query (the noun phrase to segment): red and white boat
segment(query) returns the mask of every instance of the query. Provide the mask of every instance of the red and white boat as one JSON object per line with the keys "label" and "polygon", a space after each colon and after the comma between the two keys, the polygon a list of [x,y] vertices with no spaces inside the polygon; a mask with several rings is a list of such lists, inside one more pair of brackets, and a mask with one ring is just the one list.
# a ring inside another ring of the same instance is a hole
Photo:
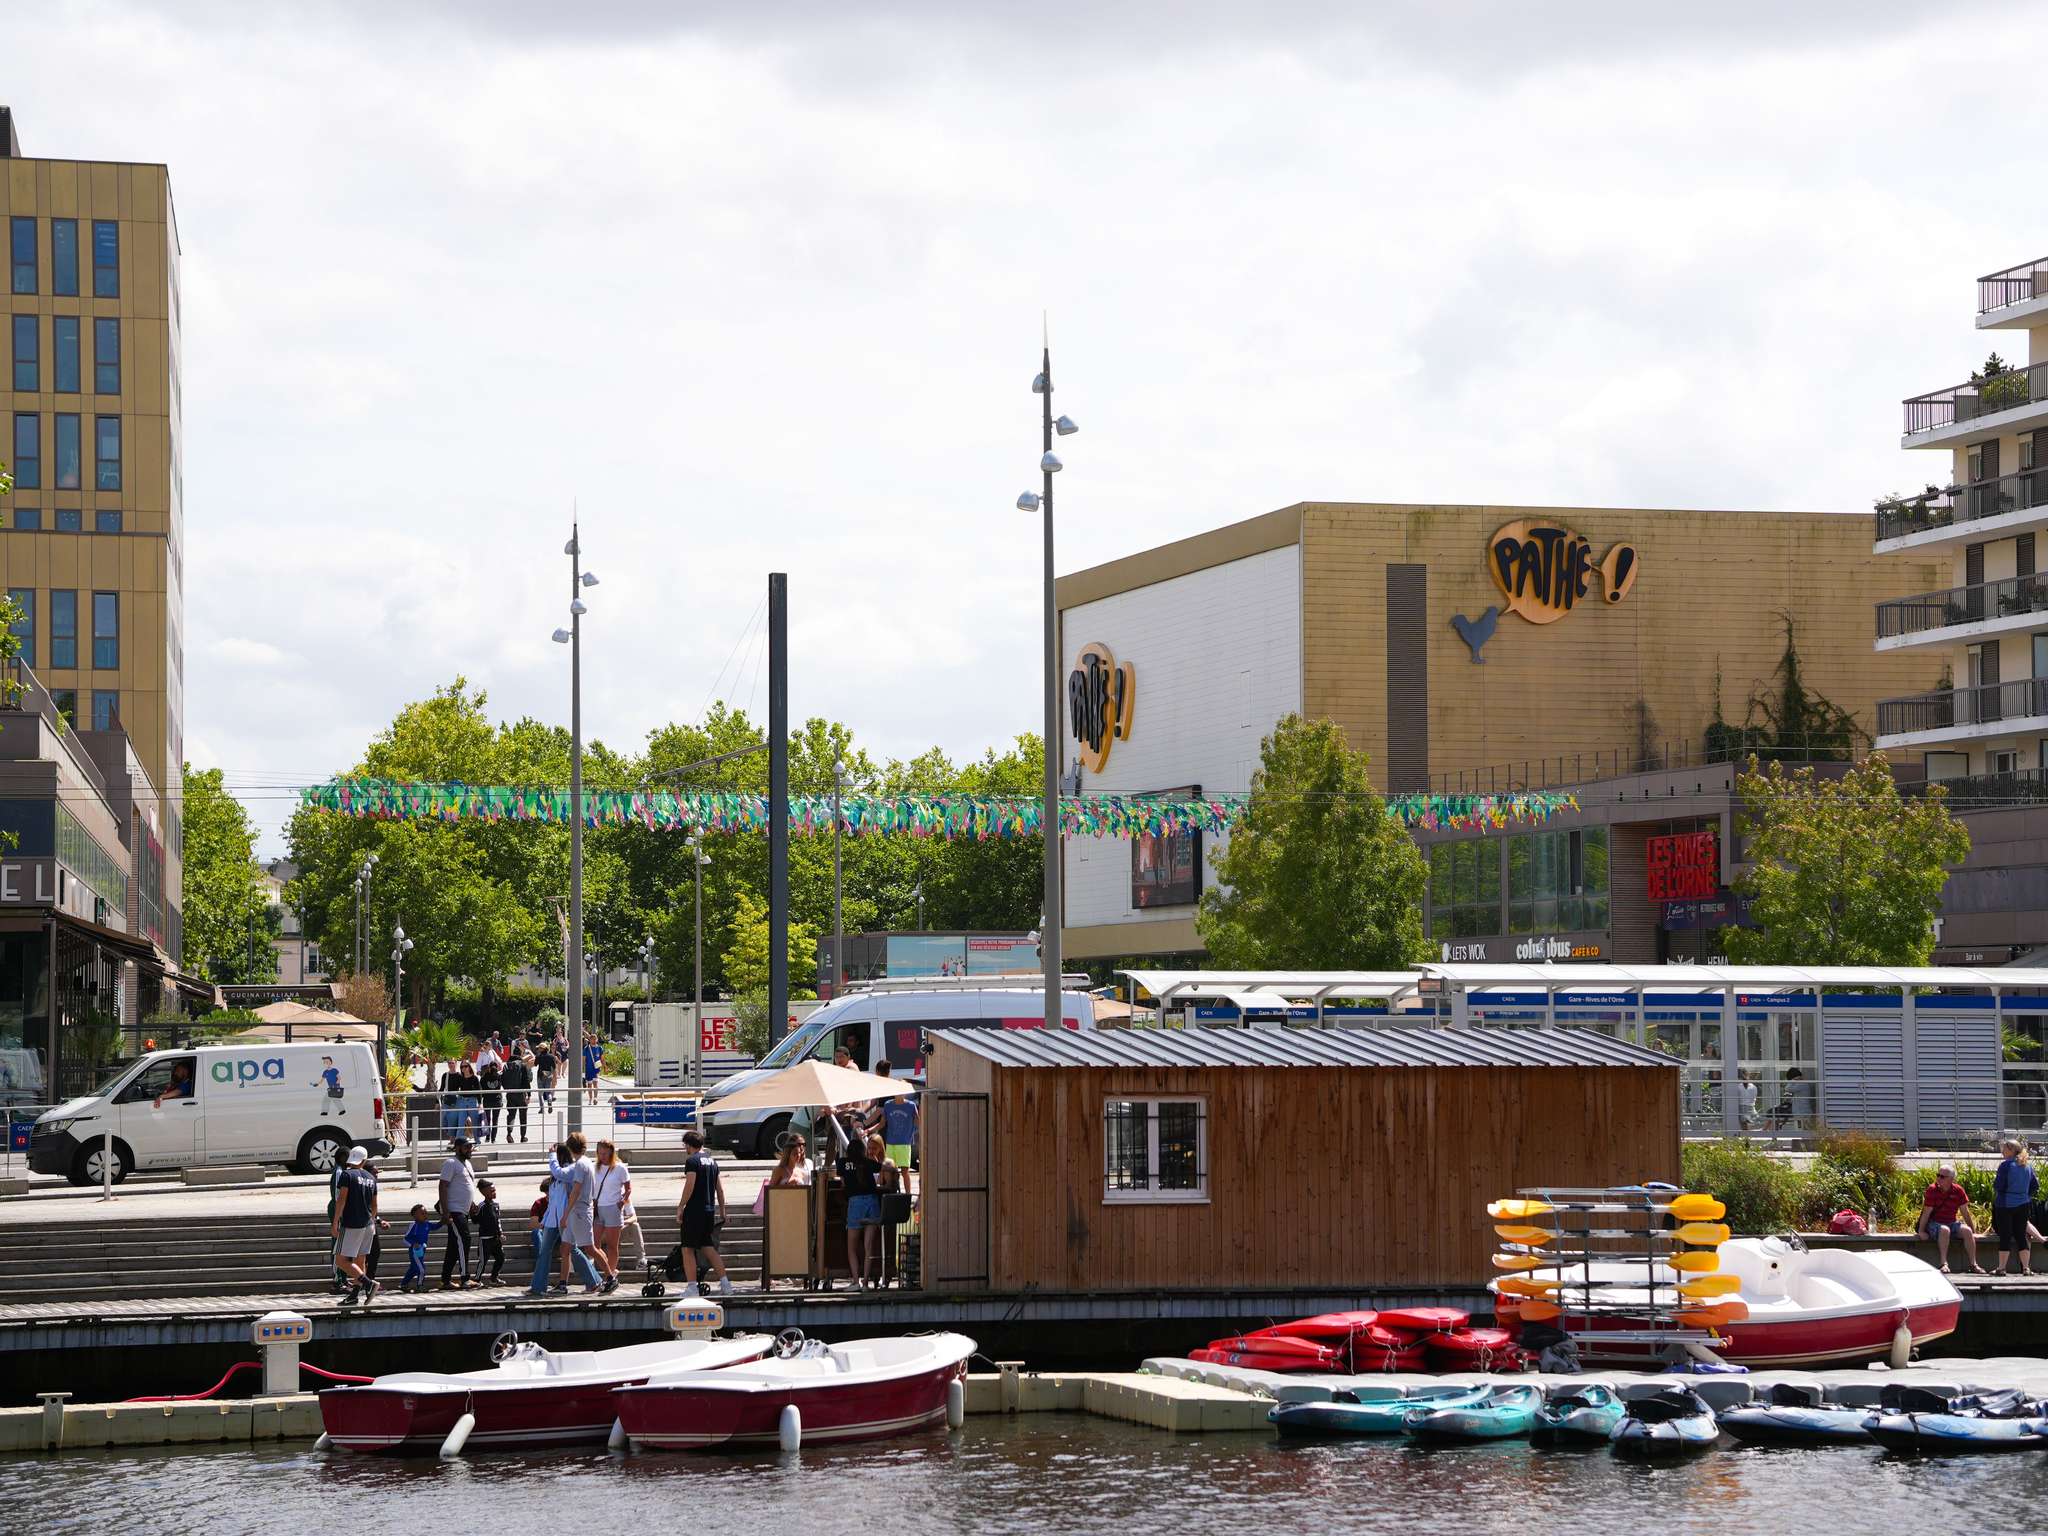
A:
{"label": "red and white boat", "polygon": [[830,1346],[789,1329],[778,1336],[776,1357],[689,1378],[622,1387],[613,1394],[617,1419],[634,1448],[675,1449],[794,1445],[807,1441],[854,1441],[902,1435],[946,1423],[960,1408],[950,1394],[963,1389],[967,1363],[976,1341],[958,1334],[857,1339]]}
{"label": "red and white boat", "polygon": [[[1883,1357],[1892,1351],[1898,1328],[1905,1326],[1915,1347],[1951,1334],[1958,1325],[1961,1297],[1946,1275],[1912,1255],[1892,1250],[1807,1249],[1794,1238],[1734,1239],[1719,1245],[1719,1273],[1736,1277],[1740,1288],[1722,1301],[1739,1301],[1747,1316],[1712,1325],[1723,1342],[1714,1351],[1724,1359],[1752,1367],[1838,1364]],[[1642,1265],[1595,1263],[1589,1269],[1572,1264],[1555,1272],[1562,1285],[1552,1296],[1567,1311],[1553,1325],[1579,1335],[1581,1353],[1593,1359],[1640,1360],[1655,1354],[1659,1346],[1640,1337],[1602,1344],[1600,1332],[1642,1333],[1649,1326],[1640,1309],[1654,1296],[1662,1308],[1671,1306],[1676,1283],[1697,1277],[1659,1267],[1648,1275]],[[1499,1321],[1511,1327],[1518,1325],[1519,1300],[1494,1284]],[[1574,1315],[1572,1309],[1591,1303],[1591,1318]]]}
{"label": "red and white boat", "polygon": [[774,1345],[768,1334],[677,1338],[595,1351],[555,1352],[506,1332],[493,1343],[491,1367],[463,1373],[406,1372],[383,1376],[368,1384],[332,1387],[318,1394],[323,1423],[330,1444],[357,1452],[459,1452],[466,1446],[491,1448],[606,1444],[617,1417],[613,1394],[621,1386],[673,1380],[761,1359]]}

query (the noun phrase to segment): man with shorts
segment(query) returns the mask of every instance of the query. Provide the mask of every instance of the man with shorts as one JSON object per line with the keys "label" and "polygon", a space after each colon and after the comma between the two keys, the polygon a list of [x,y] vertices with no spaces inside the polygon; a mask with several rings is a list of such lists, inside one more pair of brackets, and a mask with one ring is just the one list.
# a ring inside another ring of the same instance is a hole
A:
{"label": "man with shorts", "polygon": [[550,1172],[557,1177],[567,1176],[568,1192],[562,1231],[579,1275],[585,1277],[585,1294],[602,1294],[617,1289],[617,1279],[595,1242],[594,1204],[597,1185],[596,1169],[586,1154],[586,1142],[581,1132],[570,1132],[562,1146],[570,1161],[565,1165],[551,1158]]}
{"label": "man with shorts", "polygon": [[1933,1236],[1937,1244],[1940,1272],[1949,1273],[1949,1249],[1952,1236],[1960,1236],[1973,1271],[1980,1274],[1987,1273],[1978,1262],[1976,1234],[1970,1220],[1969,1198],[1957,1179],[1953,1165],[1943,1164],[1938,1168],[1935,1180],[1924,1191],[1921,1233]]}
{"label": "man with shorts", "polygon": [[378,1283],[367,1275],[365,1261],[377,1226],[377,1182],[366,1169],[367,1151],[358,1145],[348,1153],[347,1164],[338,1177],[331,1233],[335,1245],[336,1265],[349,1280],[339,1304],[348,1307],[360,1298],[367,1303],[378,1292]]}
{"label": "man with shorts", "polygon": [[[884,1100],[881,1105],[880,1130],[885,1146],[886,1157],[904,1174],[904,1189],[910,1188],[907,1181],[914,1155],[918,1126],[918,1104],[914,1093]],[[887,1064],[878,1064],[879,1072]]]}
{"label": "man with shorts", "polygon": [[697,1276],[697,1262],[700,1251],[708,1257],[708,1264],[718,1283],[720,1296],[731,1296],[733,1288],[717,1246],[717,1229],[726,1219],[726,1197],[717,1160],[704,1152],[703,1135],[692,1127],[682,1138],[688,1153],[685,1164],[685,1180],[678,1211],[685,1284],[682,1294],[691,1298],[700,1294]]}

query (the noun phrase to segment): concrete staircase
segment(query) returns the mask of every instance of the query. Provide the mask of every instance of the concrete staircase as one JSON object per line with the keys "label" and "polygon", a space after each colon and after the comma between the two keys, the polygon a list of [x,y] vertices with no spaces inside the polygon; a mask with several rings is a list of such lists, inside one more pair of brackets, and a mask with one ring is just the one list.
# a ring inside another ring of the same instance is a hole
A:
{"label": "concrete staircase", "polygon": [[[0,1303],[133,1300],[162,1296],[251,1296],[301,1294],[326,1290],[332,1278],[328,1225],[320,1215],[181,1218],[167,1209],[149,1220],[19,1223],[0,1226]],[[758,1286],[762,1259],[762,1221],[744,1207],[732,1210],[720,1249],[736,1286]],[[531,1248],[524,1211],[507,1218],[505,1277],[525,1283],[531,1272]],[[658,1263],[678,1239],[674,1210],[641,1214],[650,1260]],[[392,1231],[384,1235],[379,1280],[394,1293],[406,1266],[402,1220],[394,1220]],[[634,1246],[629,1232],[624,1245],[622,1286],[636,1289],[646,1276],[633,1268]],[[429,1285],[438,1285],[443,1239],[438,1230],[428,1250]]]}

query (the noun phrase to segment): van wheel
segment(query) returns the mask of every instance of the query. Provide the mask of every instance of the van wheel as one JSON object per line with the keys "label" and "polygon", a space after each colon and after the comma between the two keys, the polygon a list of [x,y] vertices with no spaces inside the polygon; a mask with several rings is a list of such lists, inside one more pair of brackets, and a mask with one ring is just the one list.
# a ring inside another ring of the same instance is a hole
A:
{"label": "van wheel", "polygon": [[[104,1141],[96,1139],[76,1153],[69,1181],[81,1186],[102,1184],[104,1176]],[[118,1184],[125,1180],[132,1168],[131,1154],[125,1144],[117,1140],[113,1143],[114,1159],[111,1182]]]}
{"label": "van wheel", "polygon": [[301,1145],[297,1169],[302,1173],[330,1174],[341,1164],[349,1145],[348,1138],[336,1131],[330,1129],[311,1132]]}
{"label": "van wheel", "polygon": [[762,1125],[757,1137],[755,1152],[757,1158],[778,1158],[782,1150],[782,1139],[789,1129],[792,1117],[786,1113],[772,1117]]}

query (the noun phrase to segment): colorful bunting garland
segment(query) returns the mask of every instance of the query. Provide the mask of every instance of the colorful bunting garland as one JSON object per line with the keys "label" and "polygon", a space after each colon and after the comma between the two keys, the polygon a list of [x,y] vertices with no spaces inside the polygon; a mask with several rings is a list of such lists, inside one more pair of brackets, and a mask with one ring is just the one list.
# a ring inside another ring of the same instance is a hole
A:
{"label": "colorful bunting garland", "polygon": [[[346,779],[302,789],[302,802],[310,808],[366,819],[568,823],[570,798],[567,790]],[[980,840],[1040,835],[1042,806],[1036,797],[949,794],[889,796],[849,795],[841,798],[840,828],[853,836],[905,834],[914,836]],[[584,791],[585,827],[638,825],[649,829],[745,833],[765,830],[767,823],[766,795],[712,791]],[[1091,793],[1059,800],[1063,836],[1121,838],[1225,832],[1244,811],[1246,796],[1175,800]],[[1503,828],[1513,822],[1540,823],[1556,812],[1580,808],[1570,794],[1527,792],[1493,795],[1404,794],[1388,799],[1388,810],[1406,826],[1430,829]],[[831,796],[793,795],[790,799],[790,830],[799,834],[830,833],[833,820]]]}

